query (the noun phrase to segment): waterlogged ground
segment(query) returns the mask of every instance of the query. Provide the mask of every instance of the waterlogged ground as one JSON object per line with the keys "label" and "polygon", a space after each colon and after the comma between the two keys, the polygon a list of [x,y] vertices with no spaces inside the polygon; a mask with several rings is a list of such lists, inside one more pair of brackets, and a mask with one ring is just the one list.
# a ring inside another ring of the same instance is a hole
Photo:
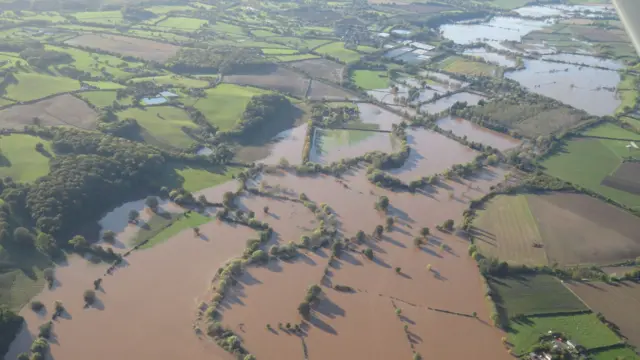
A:
{"label": "waterlogged ground", "polygon": [[309,157],[311,162],[322,164],[328,164],[342,160],[361,156],[373,151],[380,151],[386,153],[390,153],[394,152],[396,140],[387,132],[382,132],[355,130],[336,130],[322,129],[316,128],[313,142]]}
{"label": "waterlogged ground", "polygon": [[521,141],[501,133],[493,131],[461,118],[456,118],[449,116],[437,120],[436,124],[444,130],[453,132],[456,136],[465,137],[470,141],[478,142],[492,147],[502,151],[516,147],[520,145]]}
{"label": "waterlogged ground", "polygon": [[504,55],[488,51],[484,48],[475,48],[466,50],[462,54],[481,58],[490,63],[496,64],[500,66],[507,67],[515,67],[516,63],[515,60]]}
{"label": "waterlogged ground", "polygon": [[594,115],[600,116],[613,114],[620,105],[622,101],[617,97],[616,88],[621,79],[619,74],[615,71],[562,63],[556,63],[538,60],[525,60],[525,69],[506,73],[505,76],[520,83],[531,91],[553,98],[576,108],[584,110]]}
{"label": "waterlogged ground", "polygon": [[524,35],[535,30],[540,30],[547,26],[551,25],[552,21],[530,20],[519,18],[497,16],[491,19],[488,23],[476,24],[448,24],[440,27],[444,37],[459,44],[467,44],[479,41],[488,42],[498,42],[507,40],[514,41],[520,41]]}
{"label": "waterlogged ground", "polygon": [[465,92],[460,92],[454,94],[450,96],[441,98],[433,102],[428,103],[421,106],[420,109],[422,113],[436,114],[448,109],[452,106],[457,102],[466,102],[470,106],[477,105],[480,100],[486,99],[485,97],[473,93]]}

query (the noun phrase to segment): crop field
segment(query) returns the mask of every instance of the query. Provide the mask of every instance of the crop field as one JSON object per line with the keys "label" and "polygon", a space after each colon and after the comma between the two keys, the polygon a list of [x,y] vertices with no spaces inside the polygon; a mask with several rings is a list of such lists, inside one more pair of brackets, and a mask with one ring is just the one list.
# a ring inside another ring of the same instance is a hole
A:
{"label": "crop field", "polygon": [[184,110],[169,106],[156,106],[142,109],[138,108],[130,108],[116,114],[122,120],[129,118],[135,119],[146,132],[142,135],[146,142],[162,144],[177,148],[186,148],[196,142],[192,138],[182,131],[182,127],[187,127],[196,128],[196,125],[190,120],[189,116]]}
{"label": "crop field", "polygon": [[236,123],[240,120],[247,105],[253,96],[270,93],[269,91],[251,87],[228,84],[221,84],[216,87],[205,91],[206,98],[198,98],[192,103],[187,103],[202,112],[210,123],[216,126],[221,130],[228,130],[234,127]]}
{"label": "crop field", "polygon": [[352,74],[352,79],[355,84],[362,88],[366,90],[370,90],[387,88],[389,85],[389,79],[386,72],[382,71],[362,70],[355,70]]}
{"label": "crop field", "polygon": [[13,83],[7,86],[5,97],[17,101],[28,101],[42,98],[59,93],[72,91],[80,89],[80,85],[78,81],[73,79],[62,77],[56,77],[48,75],[36,73],[16,73],[17,83]]}
{"label": "crop field", "polygon": [[193,18],[181,17],[170,17],[164,20],[163,20],[156,24],[157,27],[161,27],[170,28],[181,30],[196,30],[202,27],[202,25],[209,23],[206,20]]}
{"label": "crop field", "polygon": [[542,239],[536,221],[529,207],[526,195],[518,195],[514,196],[503,196],[495,197],[486,204],[486,210],[480,211],[477,218],[474,222],[474,228],[473,232],[474,242],[482,255],[489,257],[496,257],[506,262],[533,265],[544,265],[548,263],[544,249],[534,247],[535,244],[542,244]]}
{"label": "crop field", "polygon": [[13,129],[23,129],[25,125],[33,125],[36,117],[39,119],[41,124],[47,126],[57,126],[61,125],[72,126],[87,130],[95,128],[96,123],[97,113],[81,100],[71,95],[65,94],[36,102],[28,105],[17,105],[1,110],[0,111],[0,123],[2,128]]}
{"label": "crop field", "polygon": [[568,284],[570,289],[576,293],[594,312],[602,313],[606,319],[612,322],[620,328],[622,335],[626,337],[631,345],[636,346],[640,346],[640,324],[634,316],[630,316],[630,314],[637,314],[640,309],[640,284],[632,282],[625,282],[620,284],[590,283],[574,283]]}
{"label": "crop field", "polygon": [[[50,145],[50,142],[31,135],[14,134],[0,137],[0,148],[2,152],[0,156],[0,177],[10,177],[17,182],[33,182],[38,178],[48,174],[49,170],[49,157],[53,157],[53,152]],[[42,143],[46,151],[45,155],[35,150],[35,147],[37,143]]]}
{"label": "crop field", "polygon": [[65,42],[71,45],[84,46],[135,57],[155,61],[164,62],[177,53],[179,47],[175,45],[148,40],[117,35],[101,34],[85,34],[69,40]]}
{"label": "crop field", "polygon": [[529,350],[531,346],[536,344],[540,335],[545,334],[549,331],[560,332],[564,333],[569,339],[589,349],[616,344],[621,341],[616,334],[599,321],[595,314],[590,313],[588,314],[581,314],[561,316],[537,316],[527,317],[525,322],[511,322],[511,331],[508,336],[509,342],[513,344],[513,352],[516,354],[522,354]]}
{"label": "crop field", "polygon": [[251,73],[247,73],[228,75],[224,76],[223,81],[231,84],[255,86],[261,88],[268,88],[298,97],[304,97],[307,91],[309,80],[294,72],[285,68],[275,66],[265,66],[263,70]]}
{"label": "crop field", "polygon": [[136,78],[129,81],[133,83],[147,81],[153,82],[161,86],[164,85],[170,85],[179,87],[192,88],[203,88],[209,86],[209,82],[207,81],[197,79],[178,75],[161,75],[163,76],[145,77]]}
{"label": "crop field", "polygon": [[493,290],[497,292],[502,302],[500,305],[506,309],[510,318],[516,315],[532,315],[587,311],[588,309],[580,300],[568,290],[564,286],[559,280],[552,276],[548,275],[537,275],[535,276],[522,276],[503,278],[490,278],[490,284]]}
{"label": "crop field", "polygon": [[496,72],[497,68],[496,66],[479,62],[469,60],[456,56],[452,56],[441,61],[438,65],[439,68],[445,71],[466,75],[481,76],[494,76]]}
{"label": "crop field", "polygon": [[316,100],[320,100],[324,99],[329,100],[358,100],[357,96],[354,95],[341,88],[325,84],[325,83],[316,80],[312,80],[309,93],[307,95],[309,99]]}
{"label": "crop field", "polygon": [[502,260],[520,264],[539,265],[557,263],[567,265],[583,263],[592,264],[612,264],[640,256],[640,242],[634,234],[640,230],[640,224],[635,216],[606,203],[586,195],[567,193],[552,193],[540,195],[501,196],[491,200],[487,205],[486,210],[482,210],[474,224],[473,234],[476,246],[484,256],[496,256]]}
{"label": "crop field", "polygon": [[348,63],[354,62],[359,60],[361,55],[355,51],[344,48],[345,44],[342,42],[335,42],[318,47],[315,51],[321,54],[325,54],[333,57],[338,59],[343,62]]}
{"label": "crop field", "polygon": [[[616,171],[622,163],[622,157],[627,156],[640,157],[640,153],[626,148],[630,140],[640,139],[640,135],[623,129],[611,124],[606,124],[584,132],[585,136],[594,136],[620,139],[621,140],[590,138],[586,139],[577,139],[566,142],[560,152],[544,160],[542,164],[549,174],[585,187],[632,208],[640,208],[640,196],[623,190],[629,187],[633,190],[636,179],[632,178],[628,179],[622,176],[634,175],[634,172],[623,171],[616,175]],[[606,186],[611,183],[614,187]]]}
{"label": "crop field", "polygon": [[291,64],[291,66],[304,72],[315,78],[316,77],[328,80],[335,83],[341,83],[344,69],[344,65],[325,59],[312,59],[310,60],[298,61]]}

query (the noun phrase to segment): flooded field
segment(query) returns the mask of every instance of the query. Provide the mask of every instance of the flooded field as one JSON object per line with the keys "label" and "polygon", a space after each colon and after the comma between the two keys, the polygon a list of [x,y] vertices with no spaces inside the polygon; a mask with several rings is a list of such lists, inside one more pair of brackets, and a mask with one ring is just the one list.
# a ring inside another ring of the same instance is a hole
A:
{"label": "flooded field", "polygon": [[534,18],[555,17],[571,18],[572,17],[595,17],[605,15],[615,15],[615,10],[612,5],[592,4],[588,5],[541,5],[527,6],[513,10],[522,16]]}
{"label": "flooded field", "polygon": [[518,18],[497,16],[487,23],[479,24],[449,24],[441,26],[440,29],[444,37],[459,44],[467,44],[479,41],[490,42],[498,42],[507,40],[514,41],[520,41],[522,37],[532,31],[541,29],[552,24],[548,21],[529,20]]}
{"label": "flooded field", "polygon": [[[468,84],[461,81],[455,79],[446,74],[441,73],[432,71],[420,71],[420,76],[433,79],[440,83],[445,91],[456,90],[468,86]],[[437,88],[430,84],[429,86]]]}
{"label": "flooded field", "polygon": [[401,123],[403,119],[399,116],[385,109],[372,104],[366,103],[358,103],[358,109],[360,114],[360,118],[363,123],[370,124],[374,124],[378,125],[378,129],[383,130],[392,130],[392,125]]}
{"label": "flooded field", "polygon": [[315,133],[310,156],[310,161],[315,163],[326,164],[360,156],[372,151],[379,151],[391,154],[394,150],[394,142],[390,133],[382,132],[355,130],[345,130],[315,129]]}
{"label": "flooded field", "polygon": [[540,59],[547,60],[561,61],[565,62],[580,65],[585,65],[604,68],[614,70],[618,70],[624,68],[624,64],[615,60],[609,59],[586,55],[574,54],[566,54],[557,54],[543,55]]}
{"label": "flooded field", "polygon": [[492,52],[487,51],[485,48],[475,48],[466,50],[462,54],[481,58],[491,63],[496,64],[500,66],[507,67],[515,67],[516,63],[514,59],[508,58],[507,56]]}
{"label": "flooded field", "polygon": [[441,128],[448,131],[452,131],[456,135],[462,137],[466,137],[468,140],[481,143],[492,147],[502,151],[516,147],[521,144],[521,141],[504,134],[490,130],[474,123],[461,118],[456,118],[449,116],[437,120],[436,124]]}
{"label": "flooded field", "polygon": [[485,99],[485,97],[476,94],[465,92],[460,92],[447,97],[441,98],[431,103],[425,104],[420,107],[421,112],[433,114],[441,112],[447,110],[457,102],[466,102],[469,106],[473,105],[477,105],[479,101]]}
{"label": "flooded field", "polygon": [[455,164],[459,164],[466,163],[474,159],[479,153],[459,143],[433,131],[424,129],[410,129],[407,134],[407,141],[411,151],[408,159],[401,168],[389,170],[389,172],[403,181],[407,182],[418,179],[423,176],[427,176],[442,172]]}
{"label": "flooded field", "polygon": [[285,158],[290,164],[302,164],[302,154],[307,128],[307,124],[303,124],[294,128],[283,131],[277,134],[273,139],[263,146],[245,146],[238,149],[237,157],[245,161],[252,162],[258,162],[273,165],[278,164],[281,158]]}
{"label": "flooded field", "polygon": [[594,115],[610,115],[614,113],[621,103],[616,93],[616,88],[621,79],[619,74],[615,71],[605,70],[568,64],[547,62],[539,60],[525,60],[526,69],[507,73],[505,76],[520,83],[531,91],[553,98],[579,109],[584,110]]}

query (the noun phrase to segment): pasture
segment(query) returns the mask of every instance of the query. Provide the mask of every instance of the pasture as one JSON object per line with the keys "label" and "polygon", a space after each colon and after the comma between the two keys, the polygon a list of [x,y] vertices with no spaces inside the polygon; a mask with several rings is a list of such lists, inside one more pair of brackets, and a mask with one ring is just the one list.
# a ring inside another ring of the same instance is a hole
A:
{"label": "pasture", "polygon": [[170,28],[180,30],[196,30],[202,27],[203,25],[208,24],[208,21],[201,19],[182,17],[169,17],[161,21],[156,24],[157,28],[158,27]]}
{"label": "pasture", "polygon": [[443,60],[437,65],[439,69],[446,71],[465,75],[480,76],[494,76],[497,70],[496,66],[479,62],[473,61],[457,56],[452,56]]}
{"label": "pasture", "polygon": [[173,188],[183,188],[188,191],[193,192],[218,185],[231,180],[233,176],[239,173],[243,169],[235,167],[202,168],[187,166],[182,164],[172,163],[167,166],[166,170],[166,174],[162,176],[163,180],[163,185]]}
{"label": "pasture", "polygon": [[89,103],[99,108],[110,106],[115,102],[121,105],[132,105],[132,99],[130,98],[117,99],[116,92],[114,91],[90,91],[88,92],[84,92],[79,94],[80,97],[85,100]]}
{"label": "pasture", "polygon": [[341,83],[344,69],[344,65],[325,59],[309,59],[311,60],[298,61],[290,64],[291,66],[313,77],[316,77],[328,80],[335,83]]}
{"label": "pasture", "polygon": [[324,54],[334,57],[345,63],[349,63],[354,62],[359,60],[361,55],[357,52],[353,50],[345,48],[345,43],[341,42],[335,42],[333,43],[327,44],[319,47],[315,50],[317,53]]}
{"label": "pasture", "polygon": [[11,267],[3,269],[0,273],[0,303],[17,312],[21,308],[43,289],[45,282],[43,275],[44,269],[53,266],[47,257],[36,251],[25,251],[11,247],[7,247],[0,245],[0,262],[5,264],[10,263]]}
{"label": "pasture", "polygon": [[133,83],[148,81],[153,82],[161,86],[166,85],[179,87],[192,88],[203,88],[209,86],[209,82],[207,81],[197,79],[184,76],[176,75],[166,75],[150,77],[143,77],[131,79],[130,82]]}
{"label": "pasture", "polygon": [[17,101],[28,101],[42,98],[59,93],[63,93],[80,89],[80,85],[78,81],[70,78],[62,77],[58,77],[37,73],[18,73],[14,75],[18,81],[7,86],[5,97]]}
{"label": "pasture", "polygon": [[320,58],[316,55],[312,54],[295,54],[287,55],[289,54],[285,54],[283,55],[277,55],[273,56],[274,58],[280,62],[286,63],[287,62],[294,62],[308,60],[312,59],[316,59]]}
{"label": "pasture", "polygon": [[[124,61],[118,57],[104,54],[97,54],[69,47],[64,48],[53,46],[44,47],[48,50],[64,52],[70,55],[74,60],[70,65],[81,71],[86,72],[95,77],[103,77],[108,76],[118,79],[122,79],[132,77],[133,73],[125,71],[123,68],[133,69],[145,66],[141,63],[137,62],[130,62]],[[56,72],[58,72],[56,66],[53,66]]]}
{"label": "pasture", "polygon": [[188,136],[182,129],[183,127],[192,128],[198,127],[190,119],[188,114],[183,110],[175,107],[167,106],[154,106],[156,107],[138,108],[130,108],[116,114],[122,120],[129,118],[135,119],[144,130],[142,137],[146,142],[162,146],[167,146],[178,148],[186,148],[195,143],[195,140]]}
{"label": "pasture", "polygon": [[96,23],[110,25],[117,25],[125,22],[121,11],[117,10],[111,11],[82,12],[74,13],[73,15],[78,21],[83,22]]}
{"label": "pasture", "polygon": [[197,98],[191,102],[185,101],[185,104],[193,106],[204,114],[207,119],[212,125],[216,126],[222,131],[232,129],[241,118],[247,105],[253,96],[270,93],[270,91],[252,87],[243,86],[228,84],[220,84],[217,87],[205,90],[206,98]]}
{"label": "pasture", "polygon": [[266,89],[271,89],[300,98],[306,94],[308,86],[310,80],[305,78],[299,74],[285,68],[275,65],[270,66],[264,66],[260,71],[238,73],[224,76],[223,82],[239,85],[248,85]]}
{"label": "pasture", "polygon": [[522,354],[526,352],[534,345],[538,343],[538,337],[550,331],[561,332],[565,334],[567,338],[589,349],[616,344],[621,341],[616,334],[599,321],[595,314],[590,313],[586,314],[582,314],[559,316],[535,316],[527,317],[525,321],[511,323],[511,330],[508,337],[509,342],[513,345],[513,352],[516,354]]}
{"label": "pasture", "polygon": [[478,212],[478,216],[474,222],[472,231],[474,242],[481,254],[487,257],[496,257],[503,261],[520,264],[533,265],[544,265],[548,264],[545,249],[534,247],[535,244],[542,244],[542,239],[536,221],[530,209],[526,195],[514,195],[512,196],[499,196],[492,199],[487,203],[485,209]]}
{"label": "pasture", "polygon": [[505,308],[509,317],[517,315],[534,315],[585,311],[589,309],[575,296],[568,290],[564,286],[559,280],[552,276],[548,275],[536,275],[534,276],[518,276],[494,278],[489,279],[490,286],[498,295],[498,297],[501,301],[500,305]]}
{"label": "pasture", "polygon": [[44,126],[73,126],[79,128],[88,130],[95,129],[96,123],[97,113],[83,101],[69,94],[64,94],[30,104],[26,105],[15,105],[0,111],[0,127],[8,129],[22,129],[27,125],[34,125],[34,119],[37,118],[39,123]]}
{"label": "pasture", "polygon": [[612,322],[619,327],[623,336],[625,336],[630,344],[637,347],[640,346],[640,323],[637,316],[629,316],[632,314],[636,314],[640,313],[640,284],[632,282],[626,282],[618,284],[592,283],[574,283],[568,284],[569,288],[573,291],[595,312],[602,313],[606,319]]}
{"label": "pasture", "polygon": [[[147,249],[164,242],[181,232],[190,229],[192,229],[201,225],[205,224],[213,219],[195,212],[190,212],[192,213],[182,215],[161,231],[154,234],[147,243],[140,247],[140,249]],[[192,235],[196,238],[199,238],[194,234]]]}
{"label": "pasture", "polygon": [[177,53],[179,47],[171,44],[136,38],[102,33],[103,34],[85,34],[66,41],[65,43],[72,45],[88,47],[140,58],[146,60],[164,62]]}
{"label": "pasture", "polygon": [[[10,177],[17,182],[32,182],[41,177],[49,173],[49,160],[53,155],[50,142],[34,136],[19,134],[13,134],[0,137],[0,177]],[[41,153],[34,149],[38,143],[43,143],[45,152]]]}
{"label": "pasture", "polygon": [[389,85],[389,79],[385,71],[361,70],[355,70],[351,75],[352,81],[358,86],[366,90],[370,90],[387,88]]}

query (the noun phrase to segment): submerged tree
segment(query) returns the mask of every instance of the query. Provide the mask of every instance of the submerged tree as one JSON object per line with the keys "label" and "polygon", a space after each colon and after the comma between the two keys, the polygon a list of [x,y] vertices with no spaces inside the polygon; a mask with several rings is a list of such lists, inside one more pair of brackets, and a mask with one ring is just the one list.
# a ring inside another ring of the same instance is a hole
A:
{"label": "submerged tree", "polygon": [[139,218],[140,213],[136,210],[131,210],[128,215],[129,221],[133,222],[137,222]]}
{"label": "submerged tree", "polygon": [[379,238],[382,236],[384,229],[382,225],[377,225],[374,231],[373,235]]}
{"label": "submerged tree", "polygon": [[368,249],[363,250],[363,254],[369,259],[372,260],[374,256],[373,250],[370,248],[366,248]]}
{"label": "submerged tree", "polygon": [[386,229],[388,232],[392,230],[394,224],[394,220],[393,217],[387,217],[386,220]]}
{"label": "submerged tree", "polygon": [[148,196],[145,201],[145,205],[155,212],[158,210],[159,202],[158,198],[154,196]]}
{"label": "submerged tree", "polygon": [[425,238],[430,234],[430,229],[427,227],[422,227],[420,231],[420,235]]}
{"label": "submerged tree", "polygon": [[359,243],[365,242],[366,236],[364,232],[365,231],[359,230],[356,235],[356,241]]}

